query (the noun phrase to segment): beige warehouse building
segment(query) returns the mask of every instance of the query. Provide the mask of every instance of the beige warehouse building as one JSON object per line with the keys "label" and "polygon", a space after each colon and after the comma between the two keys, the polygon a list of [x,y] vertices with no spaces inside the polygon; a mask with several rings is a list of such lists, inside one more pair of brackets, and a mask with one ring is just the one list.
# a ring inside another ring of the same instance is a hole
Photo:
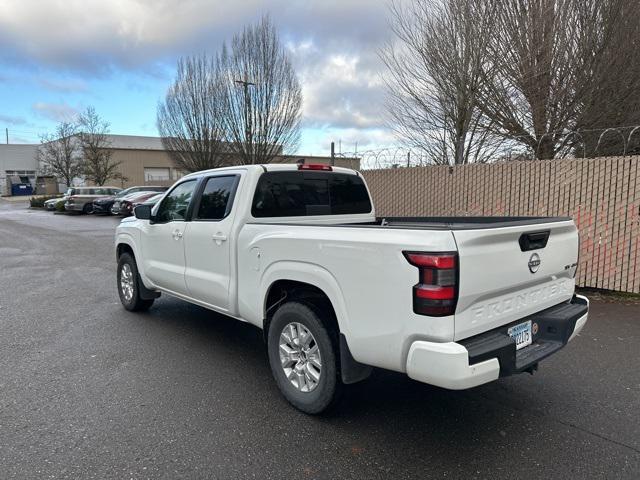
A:
{"label": "beige warehouse building", "polygon": [[174,165],[169,155],[163,146],[160,138],[154,137],[119,135],[107,135],[112,153],[111,161],[119,163],[118,170],[125,180],[119,182],[121,187],[127,187],[137,185],[170,185],[183,175]]}
{"label": "beige warehouse building", "polygon": [[[126,135],[108,135],[113,162],[120,162],[119,172],[125,177],[124,181],[108,182],[117,186],[126,187],[140,185],[170,185],[182,176],[183,172],[176,168],[170,156],[164,148],[159,137],[130,136]],[[331,157],[283,155],[274,159],[274,163],[294,163],[303,157],[307,163],[316,163],[331,164]],[[334,165],[358,170],[360,165],[359,159],[337,157]]]}
{"label": "beige warehouse building", "polygon": [[[109,148],[112,152],[111,160],[119,164],[118,171],[125,180],[109,179],[106,184],[125,188],[131,186],[150,185],[171,185],[182,176],[183,172],[176,168],[170,156],[164,148],[159,137],[119,135],[108,135]],[[38,165],[36,153],[39,145],[33,144],[21,144],[19,145],[0,145],[0,195],[10,195],[6,180],[10,176],[19,176],[32,184],[35,188],[37,179],[42,178],[43,170],[42,165]],[[273,159],[273,163],[295,163],[303,157],[307,163],[316,163],[331,164],[331,158],[318,156],[281,155]],[[334,165],[358,170],[361,164],[358,158],[336,157]],[[74,181],[74,185],[81,185],[85,183],[83,179],[79,178]],[[59,184],[59,191],[64,191],[65,185]]]}

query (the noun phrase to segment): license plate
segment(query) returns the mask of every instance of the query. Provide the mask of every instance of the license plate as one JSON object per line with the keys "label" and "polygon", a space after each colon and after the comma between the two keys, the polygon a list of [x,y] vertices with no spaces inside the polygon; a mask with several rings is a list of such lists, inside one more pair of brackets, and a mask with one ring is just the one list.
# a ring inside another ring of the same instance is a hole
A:
{"label": "license plate", "polygon": [[516,350],[526,347],[532,343],[532,321],[528,321],[509,328],[507,334],[516,341]]}

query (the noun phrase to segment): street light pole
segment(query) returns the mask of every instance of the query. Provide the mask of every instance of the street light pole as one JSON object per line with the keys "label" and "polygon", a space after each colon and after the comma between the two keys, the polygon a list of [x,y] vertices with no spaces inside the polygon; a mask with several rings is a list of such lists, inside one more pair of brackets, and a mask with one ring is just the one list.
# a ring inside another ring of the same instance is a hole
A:
{"label": "street light pole", "polygon": [[245,79],[246,80],[235,80],[235,84],[242,85],[244,92],[245,116],[245,141],[250,149],[251,162],[254,163],[255,162],[253,149],[253,143],[251,137],[250,112],[251,104],[250,106],[251,101],[249,89],[249,86],[255,86],[256,84]]}

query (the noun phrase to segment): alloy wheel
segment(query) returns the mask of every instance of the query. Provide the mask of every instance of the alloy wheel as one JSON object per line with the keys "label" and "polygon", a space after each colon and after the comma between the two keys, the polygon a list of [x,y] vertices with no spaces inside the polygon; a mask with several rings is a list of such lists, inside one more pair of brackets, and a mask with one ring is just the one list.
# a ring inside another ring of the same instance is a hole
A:
{"label": "alloy wheel", "polygon": [[282,367],[286,377],[295,388],[302,392],[311,392],[318,386],[322,373],[322,363],[321,356],[318,345],[313,335],[310,330],[300,323],[293,322],[286,325],[281,333],[279,341],[279,354]]}
{"label": "alloy wheel", "polygon": [[126,302],[130,302],[133,298],[134,292],[134,282],[133,273],[129,264],[128,263],[124,263],[121,268],[120,283],[120,288],[123,296]]}

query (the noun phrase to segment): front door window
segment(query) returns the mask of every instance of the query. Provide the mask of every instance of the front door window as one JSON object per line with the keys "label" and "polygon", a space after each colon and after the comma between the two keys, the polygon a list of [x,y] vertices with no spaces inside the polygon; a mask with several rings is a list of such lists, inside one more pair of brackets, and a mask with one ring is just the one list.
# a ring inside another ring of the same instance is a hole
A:
{"label": "front door window", "polygon": [[184,221],[186,217],[189,204],[196,186],[196,180],[194,179],[182,183],[178,185],[163,199],[162,203],[159,207],[154,220],[157,223],[164,223],[174,221]]}

